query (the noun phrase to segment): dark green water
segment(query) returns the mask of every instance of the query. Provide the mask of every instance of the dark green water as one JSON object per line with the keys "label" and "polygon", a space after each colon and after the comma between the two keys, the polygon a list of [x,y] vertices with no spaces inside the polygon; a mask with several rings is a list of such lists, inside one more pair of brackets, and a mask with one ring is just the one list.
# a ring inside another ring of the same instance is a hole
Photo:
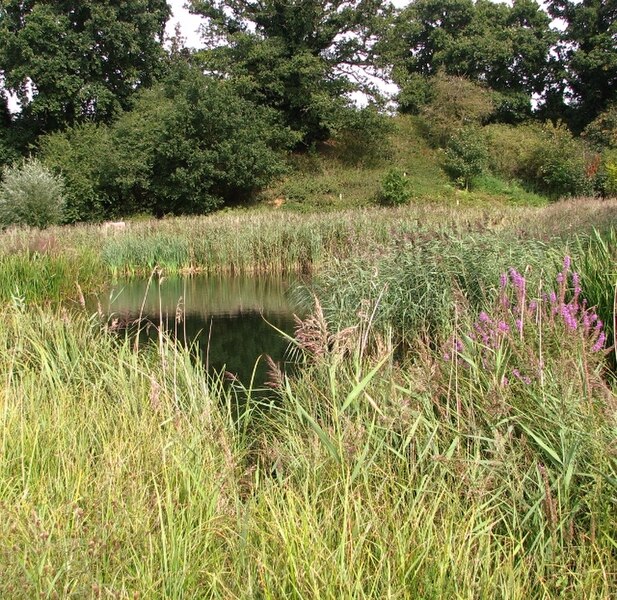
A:
{"label": "dark green water", "polygon": [[142,310],[142,338],[156,339],[160,325],[173,336],[188,344],[197,341],[201,362],[211,371],[226,371],[236,376],[245,386],[250,383],[257,362],[253,385],[260,387],[268,378],[265,353],[284,368],[287,360],[286,351],[288,343],[276,328],[292,335],[294,328],[294,314],[303,315],[302,307],[292,300],[293,290],[301,283],[296,279],[277,277],[211,277],[194,276],[153,279],[150,284],[145,279],[131,279],[117,283],[111,291],[106,310],[111,320],[118,319],[120,323],[129,323],[139,318]]}

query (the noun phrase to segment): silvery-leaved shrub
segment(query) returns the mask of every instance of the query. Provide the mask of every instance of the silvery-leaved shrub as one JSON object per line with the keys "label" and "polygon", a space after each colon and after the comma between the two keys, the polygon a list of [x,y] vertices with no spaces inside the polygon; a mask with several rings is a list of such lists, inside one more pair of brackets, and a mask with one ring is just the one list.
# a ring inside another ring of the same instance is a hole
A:
{"label": "silvery-leaved shrub", "polygon": [[62,222],[64,199],[64,187],[62,178],[54,174],[39,161],[35,159],[26,159],[3,170],[0,186],[0,225],[4,227],[12,225],[24,225],[43,228]]}

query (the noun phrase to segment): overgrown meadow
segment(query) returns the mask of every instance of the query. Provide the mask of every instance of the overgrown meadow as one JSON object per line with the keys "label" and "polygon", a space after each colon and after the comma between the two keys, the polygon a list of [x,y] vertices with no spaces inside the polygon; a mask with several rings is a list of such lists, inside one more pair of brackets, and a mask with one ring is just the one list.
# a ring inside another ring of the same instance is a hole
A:
{"label": "overgrown meadow", "polygon": [[[121,230],[90,226],[6,231],[0,239],[0,379],[0,598],[611,598],[617,591],[617,402],[615,394],[614,321],[617,245],[616,202],[580,199],[539,208],[414,206],[299,215],[282,211],[239,211],[201,218],[132,222]],[[272,365],[267,397],[226,385],[196,364],[191,351],[164,337],[139,348],[82,308],[83,297],[100,291],[117,274],[149,275],[155,272],[210,273],[311,272],[311,285],[294,291],[314,304],[313,312],[299,323],[289,349],[303,365],[292,377]],[[245,410],[237,412],[237,395],[242,394]]]}

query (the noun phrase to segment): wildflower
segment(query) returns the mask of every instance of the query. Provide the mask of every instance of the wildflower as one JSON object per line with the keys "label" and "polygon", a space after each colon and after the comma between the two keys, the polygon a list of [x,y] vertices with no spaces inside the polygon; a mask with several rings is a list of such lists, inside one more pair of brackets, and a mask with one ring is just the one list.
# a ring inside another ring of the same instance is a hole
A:
{"label": "wildflower", "polygon": [[514,268],[510,268],[509,272],[512,282],[516,288],[520,290],[524,289],[525,284],[525,280],[523,276]]}
{"label": "wildflower", "polygon": [[574,296],[576,300],[580,294],[582,290],[580,283],[580,276],[577,272],[572,274],[572,278],[574,289]]}
{"label": "wildflower", "polygon": [[523,328],[523,323],[521,319],[516,319],[515,322],[516,329],[517,329],[519,333],[521,333]]}
{"label": "wildflower", "polygon": [[603,349],[606,340],[606,336],[604,332],[601,332],[598,338],[592,348],[593,353],[594,352],[598,352]]}
{"label": "wildflower", "polygon": [[572,305],[562,305],[560,311],[564,321],[567,327],[571,330],[577,330],[577,321],[573,314]]}
{"label": "wildflower", "polygon": [[564,267],[564,272],[565,272],[569,271],[571,264],[571,259],[568,254],[564,258],[563,269]]}
{"label": "wildflower", "polygon": [[501,289],[504,289],[507,285],[508,278],[507,277],[507,273],[502,273],[500,276],[500,285]]}
{"label": "wildflower", "polygon": [[508,324],[503,321],[500,321],[498,325],[498,330],[501,332],[505,333],[509,332],[510,328],[509,328]]}

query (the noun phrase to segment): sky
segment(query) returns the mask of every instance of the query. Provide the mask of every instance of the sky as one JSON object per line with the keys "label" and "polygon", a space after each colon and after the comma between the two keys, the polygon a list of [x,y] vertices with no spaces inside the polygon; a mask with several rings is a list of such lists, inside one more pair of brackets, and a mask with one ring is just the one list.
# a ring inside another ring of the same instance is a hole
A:
{"label": "sky", "polygon": [[[179,23],[181,28],[182,34],[186,41],[187,46],[193,48],[200,48],[202,45],[198,31],[202,18],[198,16],[190,14],[188,10],[183,7],[187,0],[167,0],[172,9],[173,15],[167,25],[167,32],[169,36],[173,35],[177,23]],[[409,3],[409,0],[393,0],[393,4],[398,7],[402,7]]]}

